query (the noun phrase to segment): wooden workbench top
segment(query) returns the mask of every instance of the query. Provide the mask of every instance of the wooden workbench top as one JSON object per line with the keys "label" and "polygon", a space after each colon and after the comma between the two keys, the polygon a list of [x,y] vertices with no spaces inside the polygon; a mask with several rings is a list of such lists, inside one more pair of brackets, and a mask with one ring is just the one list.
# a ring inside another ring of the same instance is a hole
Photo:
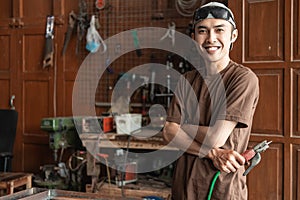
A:
{"label": "wooden workbench top", "polygon": [[135,136],[130,136],[126,134],[107,133],[101,134],[96,134],[88,133],[80,134],[80,137],[82,141],[84,146],[86,146],[86,143],[91,142],[99,141],[99,147],[104,148],[127,148],[129,144],[129,149],[139,149],[156,150],[160,149],[161,150],[178,150],[177,148],[168,146],[164,143],[162,136],[159,134],[153,135],[153,132],[149,131],[148,132],[144,131],[143,130],[143,134],[135,134]]}

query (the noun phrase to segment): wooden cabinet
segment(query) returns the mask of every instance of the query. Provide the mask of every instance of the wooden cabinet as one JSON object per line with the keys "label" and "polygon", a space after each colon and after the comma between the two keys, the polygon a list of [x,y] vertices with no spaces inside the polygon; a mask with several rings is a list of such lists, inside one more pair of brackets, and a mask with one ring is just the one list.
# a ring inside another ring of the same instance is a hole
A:
{"label": "wooden cabinet", "polygon": [[[15,94],[15,108],[19,113],[19,117],[16,142],[14,148],[13,171],[19,171],[38,172],[39,166],[49,162],[53,162],[52,154],[48,144],[48,134],[40,130],[40,122],[43,117],[52,117],[58,115],[64,115],[65,108],[59,112],[57,108],[64,107],[64,102],[57,102],[61,99],[64,99],[64,88],[61,83],[64,77],[57,74],[65,71],[62,69],[63,59],[58,50],[62,48],[64,33],[66,29],[65,17],[64,12],[66,11],[64,7],[66,3],[64,0],[47,0],[43,1],[35,0],[26,1],[22,0],[4,0],[0,2],[1,13],[0,16],[0,46],[1,44],[0,57],[1,61],[0,68],[0,81],[1,97],[0,104],[1,108],[8,108],[10,97]],[[43,55],[45,44],[46,16],[55,15],[54,58],[54,65],[46,69],[42,67]]]}
{"label": "wooden cabinet", "polygon": [[295,200],[300,198],[299,193],[299,161],[298,157],[299,143],[298,125],[299,123],[299,83],[298,79],[300,63],[299,62],[299,1],[279,0],[270,1],[266,0],[255,1],[249,0],[243,0],[241,1],[229,1],[229,5],[236,14],[236,18],[239,30],[239,38],[232,53],[234,59],[245,65],[250,67],[258,75],[260,86],[260,98],[254,118],[250,145],[254,146],[256,143],[265,139],[273,141],[269,150],[262,154],[262,161],[260,165],[250,173],[248,177],[249,193],[249,199],[291,199]]}

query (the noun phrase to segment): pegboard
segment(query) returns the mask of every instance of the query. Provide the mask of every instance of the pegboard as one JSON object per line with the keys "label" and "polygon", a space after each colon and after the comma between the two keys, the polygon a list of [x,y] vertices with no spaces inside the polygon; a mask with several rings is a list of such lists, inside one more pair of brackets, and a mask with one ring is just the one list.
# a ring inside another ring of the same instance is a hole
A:
{"label": "pegboard", "polygon": [[[185,34],[189,34],[189,24],[192,18],[191,14],[194,9],[204,3],[204,1],[198,0],[108,0],[102,1],[106,4],[100,9],[97,10],[95,0],[78,0],[79,4],[83,2],[86,3],[87,17],[89,20],[93,14],[99,20],[99,26],[97,27],[97,31],[104,40],[120,32],[134,29],[142,27],[159,27],[168,28],[169,23],[174,23],[176,26],[176,30]],[[142,49],[139,53],[133,51],[121,56],[115,61],[108,66],[108,70],[104,73],[99,82],[96,95],[96,105],[104,108],[103,111],[110,106],[111,97],[114,86],[121,74],[125,73],[132,68],[147,63],[157,63],[166,64],[167,60],[171,53],[156,49]],[[190,14],[183,14],[183,11],[178,9],[178,3],[188,3],[190,2],[194,3],[184,11]],[[141,103],[141,94],[137,94],[131,99],[132,103]],[[80,46],[79,52],[82,56],[83,59],[88,53],[84,46]],[[176,68],[180,60],[174,57],[174,68]]]}

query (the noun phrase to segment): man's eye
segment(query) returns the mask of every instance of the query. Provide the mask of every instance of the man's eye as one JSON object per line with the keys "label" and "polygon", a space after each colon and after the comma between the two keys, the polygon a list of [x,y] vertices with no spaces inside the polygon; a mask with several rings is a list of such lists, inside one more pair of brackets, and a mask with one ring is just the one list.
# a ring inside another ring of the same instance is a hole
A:
{"label": "man's eye", "polygon": [[199,29],[199,31],[197,31],[201,34],[203,34],[207,32],[207,30],[203,29]]}
{"label": "man's eye", "polygon": [[221,28],[219,28],[215,30],[217,31],[215,32],[223,32],[225,30]]}

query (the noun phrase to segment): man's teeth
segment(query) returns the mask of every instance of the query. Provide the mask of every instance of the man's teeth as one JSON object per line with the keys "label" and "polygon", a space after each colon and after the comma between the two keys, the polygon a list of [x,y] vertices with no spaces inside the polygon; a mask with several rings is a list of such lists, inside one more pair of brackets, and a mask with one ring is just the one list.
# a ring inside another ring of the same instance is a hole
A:
{"label": "man's teeth", "polygon": [[217,47],[208,47],[205,49],[212,51],[217,50],[219,48]]}

